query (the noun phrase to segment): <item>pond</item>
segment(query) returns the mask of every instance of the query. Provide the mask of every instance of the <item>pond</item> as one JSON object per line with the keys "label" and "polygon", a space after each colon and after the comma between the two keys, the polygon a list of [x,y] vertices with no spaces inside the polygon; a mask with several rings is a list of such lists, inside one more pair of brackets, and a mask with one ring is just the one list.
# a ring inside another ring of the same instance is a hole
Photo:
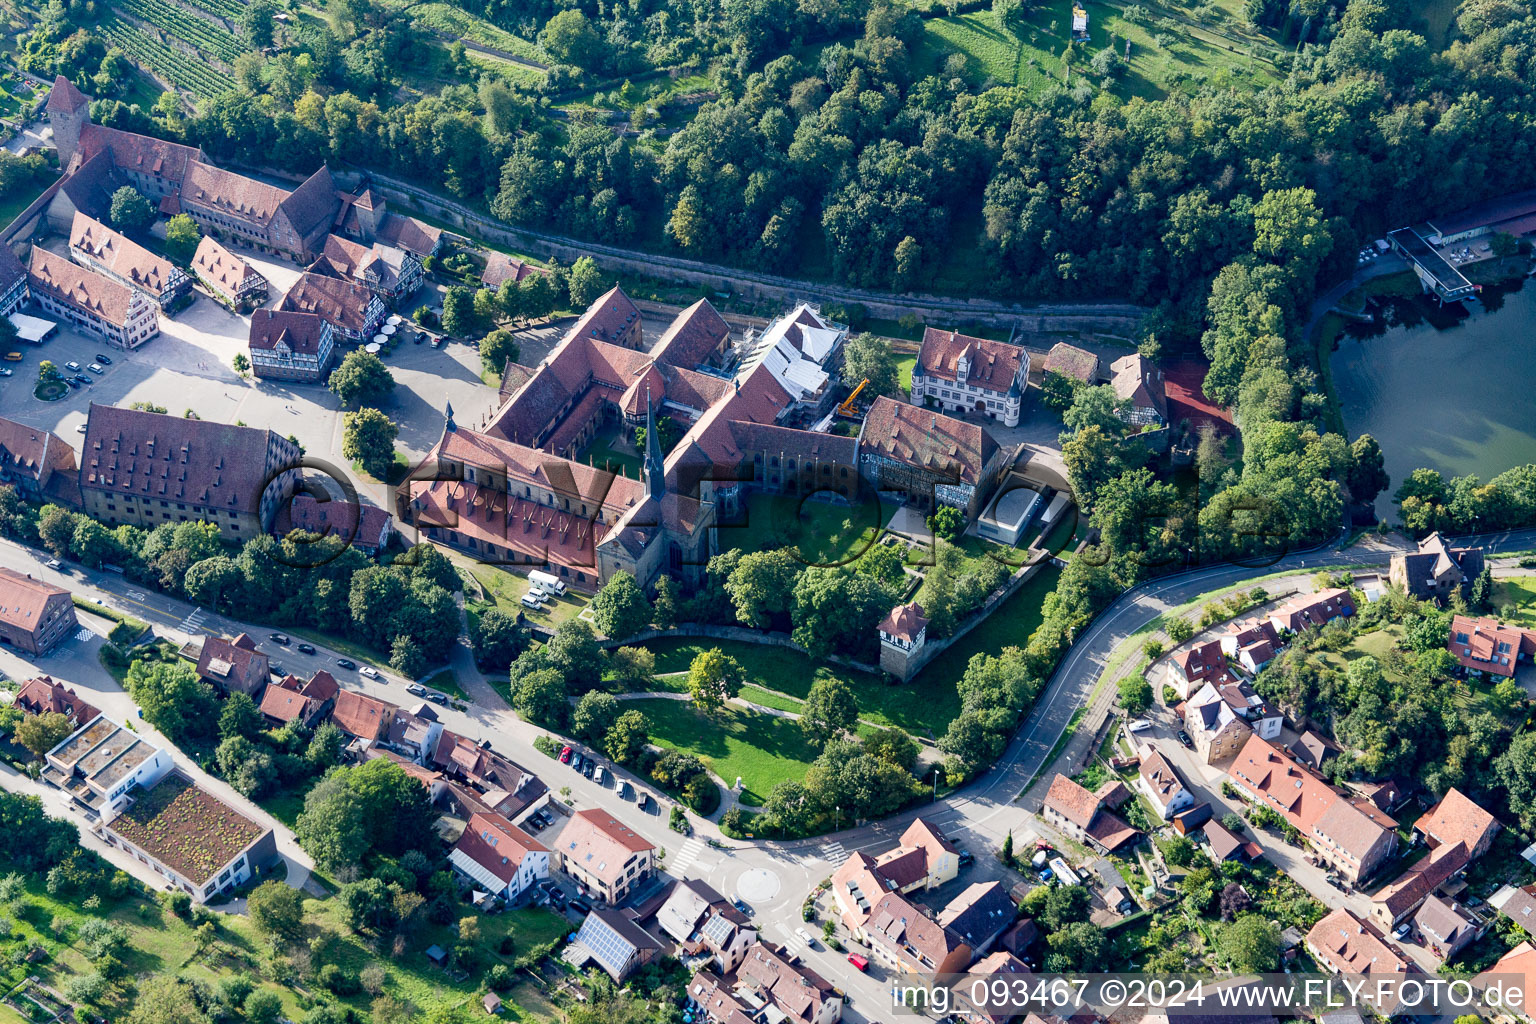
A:
{"label": "pond", "polygon": [[1415,467],[1438,469],[1446,477],[1477,473],[1484,481],[1513,466],[1536,460],[1536,403],[1530,400],[1530,381],[1536,377],[1536,348],[1530,330],[1536,319],[1536,287],[1521,280],[1509,285],[1485,288],[1480,299],[1441,307],[1428,298],[1389,299],[1376,306],[1377,322],[1350,325],[1339,339],[1331,358],[1333,386],[1349,437],[1370,432],[1382,446],[1391,483],[1376,502],[1377,517],[1395,523],[1396,511],[1391,495]]}

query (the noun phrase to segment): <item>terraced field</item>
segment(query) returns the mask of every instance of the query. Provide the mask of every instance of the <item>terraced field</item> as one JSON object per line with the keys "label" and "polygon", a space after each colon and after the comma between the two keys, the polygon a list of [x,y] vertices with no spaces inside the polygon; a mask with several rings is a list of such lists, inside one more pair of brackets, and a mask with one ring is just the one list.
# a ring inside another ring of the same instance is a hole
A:
{"label": "terraced field", "polygon": [[201,98],[211,98],[231,88],[234,80],[208,64],[162,42],[149,33],[109,13],[99,23],[99,32],[110,44],[121,48],[130,60],[183,90]]}
{"label": "terraced field", "polygon": [[212,56],[227,64],[231,63],[250,48],[240,38],[168,0],[115,0],[115,8],[122,13],[139,19],[196,48],[200,53]]}

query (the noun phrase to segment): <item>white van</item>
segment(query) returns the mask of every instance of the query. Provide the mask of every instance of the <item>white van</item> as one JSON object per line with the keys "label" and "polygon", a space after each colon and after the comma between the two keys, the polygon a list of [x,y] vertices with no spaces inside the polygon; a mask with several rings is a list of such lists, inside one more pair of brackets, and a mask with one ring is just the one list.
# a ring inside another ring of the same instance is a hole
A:
{"label": "white van", "polygon": [[554,575],[540,571],[534,570],[529,573],[528,580],[535,589],[549,594],[558,595],[564,594],[566,590],[566,585]]}
{"label": "white van", "polygon": [[599,785],[606,785],[606,778],[604,768],[600,766],[595,769],[594,778]]}
{"label": "white van", "polygon": [[531,591],[522,596],[521,603],[524,607],[535,610],[542,609],[544,601],[543,595],[535,591]]}

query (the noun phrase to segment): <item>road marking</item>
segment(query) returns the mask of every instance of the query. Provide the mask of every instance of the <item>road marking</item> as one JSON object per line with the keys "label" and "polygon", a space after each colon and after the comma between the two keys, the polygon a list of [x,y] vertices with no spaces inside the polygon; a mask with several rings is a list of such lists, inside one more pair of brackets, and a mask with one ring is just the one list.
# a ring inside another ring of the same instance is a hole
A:
{"label": "road marking", "polygon": [[181,629],[187,632],[196,632],[201,630],[201,624],[207,616],[206,610],[201,608],[195,609],[184,618],[179,625]]}
{"label": "road marking", "polygon": [[680,848],[676,857],[670,862],[671,870],[680,871],[686,868],[694,862],[706,846],[698,838],[689,838]]}
{"label": "road marking", "polygon": [[135,590],[127,590],[125,596],[134,601],[142,601],[146,599],[148,595],[144,592]]}
{"label": "road marking", "polygon": [[75,635],[76,641],[83,642],[88,641],[95,637],[94,632],[88,628],[82,627]]}
{"label": "road marking", "polygon": [[843,846],[840,842],[830,842],[822,845],[820,848],[824,857],[829,861],[835,863],[839,863],[847,858],[847,854]]}

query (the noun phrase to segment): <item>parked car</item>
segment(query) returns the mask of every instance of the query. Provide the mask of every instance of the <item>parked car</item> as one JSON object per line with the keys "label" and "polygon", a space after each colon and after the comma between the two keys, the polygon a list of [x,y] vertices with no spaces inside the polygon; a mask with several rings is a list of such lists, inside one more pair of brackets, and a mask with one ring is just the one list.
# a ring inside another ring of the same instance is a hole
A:
{"label": "parked car", "polygon": [[569,905],[570,909],[583,914],[589,914],[592,908],[590,903],[586,899],[577,898],[569,901]]}
{"label": "parked car", "polygon": [[381,678],[381,674],[377,670],[370,666],[365,665],[358,669],[360,675],[372,679],[377,680]]}
{"label": "parked car", "polygon": [[975,863],[975,855],[968,850],[960,849],[958,859],[958,865],[961,867],[966,867]]}
{"label": "parked car", "polygon": [[297,650],[301,653],[308,655],[313,655],[316,653],[316,649],[313,645],[302,642],[297,645]]}
{"label": "parked car", "polygon": [[649,812],[652,806],[652,802],[648,793],[642,792],[639,797],[638,808],[642,811]]}
{"label": "parked car", "polygon": [[851,953],[847,955],[847,961],[859,971],[864,972],[868,966],[868,960],[864,957],[855,953]]}
{"label": "parked car", "polygon": [[342,658],[343,659],[338,659],[337,664],[340,668],[348,670],[354,670],[357,668],[357,664],[350,659]]}
{"label": "parked car", "polygon": [[425,695],[426,699],[434,703],[441,705],[445,705],[449,702],[446,695],[436,691],[428,691]]}
{"label": "parked car", "polygon": [[108,356],[99,352],[94,355],[96,362],[105,365],[112,365],[113,360]]}
{"label": "parked car", "polygon": [[752,908],[742,900],[737,898],[731,902],[735,909],[742,914],[749,917],[752,915]]}
{"label": "parked car", "polygon": [[78,389],[82,386],[78,380],[72,377],[66,377],[62,379],[68,386],[74,389]]}
{"label": "parked car", "polygon": [[0,367],[0,376],[9,377],[13,375],[14,371],[8,367]]}
{"label": "parked car", "polygon": [[1152,723],[1146,719],[1134,719],[1127,723],[1127,730],[1133,733],[1138,733],[1148,730],[1152,727]]}
{"label": "parked car", "polygon": [[71,360],[64,364],[66,369],[73,371],[79,371],[83,368],[79,362]]}
{"label": "parked car", "polygon": [[814,949],[818,948],[814,938],[804,927],[797,927],[795,930],[796,935],[805,943],[808,949]]}
{"label": "parked car", "polygon": [[[415,683],[407,685],[407,692],[413,695],[425,697],[427,691],[424,687]],[[565,749],[568,754],[570,748],[567,746]]]}
{"label": "parked car", "polygon": [[563,748],[559,756],[560,763],[570,763],[573,753],[573,749],[568,745],[563,747]]}
{"label": "parked car", "polygon": [[269,663],[269,672],[274,676],[278,678],[282,678],[286,677],[287,673],[284,667],[277,663]]}
{"label": "parked car", "polygon": [[103,366],[98,363],[93,362],[87,366],[87,369],[93,373],[100,375],[105,372]]}
{"label": "parked car", "polygon": [[581,754],[574,754],[570,762],[572,768],[580,772],[584,760]]}
{"label": "parked car", "polygon": [[1187,748],[1192,748],[1193,746],[1192,740],[1186,730],[1180,729],[1177,735],[1180,742]]}
{"label": "parked car", "polygon": [[595,768],[594,779],[599,785],[606,785],[607,781],[607,775],[603,767],[598,766]]}
{"label": "parked car", "polygon": [[1411,924],[1405,921],[1398,926],[1394,931],[1395,936],[1400,940],[1407,938],[1411,932]]}
{"label": "parked car", "polygon": [[50,558],[45,562],[45,566],[51,569],[58,570],[62,568],[62,564],[58,558]]}
{"label": "parked car", "polygon": [[592,759],[588,758],[584,763],[582,770],[587,777],[592,779],[597,768],[596,763]]}
{"label": "parked car", "polygon": [[283,646],[288,646],[291,642],[290,638],[283,634],[277,633],[269,634],[269,639],[276,644]]}
{"label": "parked car", "polygon": [[618,795],[624,800],[630,800],[633,795],[633,790],[628,780],[620,782],[618,789]]}

